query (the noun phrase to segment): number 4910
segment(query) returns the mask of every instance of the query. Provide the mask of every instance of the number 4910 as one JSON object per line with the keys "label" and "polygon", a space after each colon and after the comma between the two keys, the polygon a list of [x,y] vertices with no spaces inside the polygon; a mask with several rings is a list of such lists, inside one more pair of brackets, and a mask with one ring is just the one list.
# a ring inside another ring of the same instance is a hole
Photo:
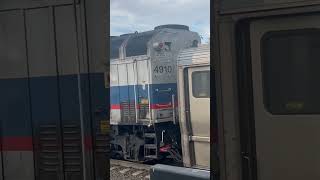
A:
{"label": "number 4910", "polygon": [[172,66],[157,66],[154,68],[154,72],[157,73],[171,73],[172,71]]}

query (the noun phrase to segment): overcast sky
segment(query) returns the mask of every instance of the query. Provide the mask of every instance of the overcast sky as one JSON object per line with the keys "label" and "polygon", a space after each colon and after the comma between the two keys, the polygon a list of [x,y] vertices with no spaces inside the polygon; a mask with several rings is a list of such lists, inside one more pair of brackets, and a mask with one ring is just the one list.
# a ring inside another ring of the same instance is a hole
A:
{"label": "overcast sky", "polygon": [[115,36],[116,35],[138,31],[139,32],[151,30],[156,26],[164,24],[181,24],[189,26],[191,30],[199,33],[203,38],[203,42],[207,42],[210,35],[210,0],[110,0],[111,4],[110,8],[111,18],[110,27],[110,34]]}

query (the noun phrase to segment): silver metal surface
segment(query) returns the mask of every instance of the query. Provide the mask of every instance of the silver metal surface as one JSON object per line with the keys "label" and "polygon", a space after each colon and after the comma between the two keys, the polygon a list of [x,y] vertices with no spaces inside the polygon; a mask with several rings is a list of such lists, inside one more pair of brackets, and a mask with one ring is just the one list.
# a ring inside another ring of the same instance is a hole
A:
{"label": "silver metal surface", "polygon": [[150,86],[151,82],[151,63],[149,60],[147,63],[148,70],[147,68],[148,72],[148,93],[149,109],[149,117],[147,115],[147,118],[149,118],[149,124],[148,126],[151,126],[153,123],[152,119],[153,121],[153,119],[151,107],[151,94],[150,96],[151,92]]}
{"label": "silver metal surface", "polygon": [[191,168],[180,167],[158,164],[151,167],[151,169],[150,174],[151,180],[163,180],[170,179],[174,180],[178,179],[189,180],[209,180],[210,178],[210,171],[206,170],[195,169]]}
{"label": "silver metal surface", "polygon": [[192,66],[199,65],[210,64],[210,45],[208,44],[203,44],[198,47],[185,49],[180,52],[178,58],[178,66],[185,66],[194,65]]}
{"label": "silver metal surface", "polygon": [[[81,140],[82,154],[81,152],[82,158],[82,168],[85,169],[87,161],[85,151],[86,146],[85,137],[86,137],[85,132],[85,126],[83,110],[83,97],[82,90],[81,71],[81,65],[82,63],[80,57],[80,41],[81,41],[77,35],[76,42],[76,59],[78,60],[76,64],[77,70],[78,70],[77,74],[78,86],[78,92],[79,108],[80,124]],[[74,6],[73,4],[74,12],[74,22],[75,34],[79,34],[78,29],[79,25],[78,24],[77,9],[75,0],[74,1]],[[86,180],[87,178],[87,171],[85,170],[83,172],[83,180]]]}
{"label": "silver metal surface", "polygon": [[172,109],[173,117],[172,115],[173,121],[173,123],[176,124],[176,114],[175,109],[176,111],[175,106],[175,96],[176,95],[172,94]]}
{"label": "silver metal surface", "polygon": [[189,136],[189,141],[204,142],[210,143],[210,138],[209,137],[197,136]]}
{"label": "silver metal surface", "polygon": [[[137,100],[137,89],[136,91],[137,87],[137,83],[138,85],[136,73],[133,73],[137,71],[137,61],[134,61],[133,68],[134,66],[134,68],[132,73],[134,77],[134,95],[135,101],[134,99],[135,105],[135,109],[138,105]],[[138,122],[138,112],[136,110],[135,116],[136,114],[135,120],[137,124]]]}

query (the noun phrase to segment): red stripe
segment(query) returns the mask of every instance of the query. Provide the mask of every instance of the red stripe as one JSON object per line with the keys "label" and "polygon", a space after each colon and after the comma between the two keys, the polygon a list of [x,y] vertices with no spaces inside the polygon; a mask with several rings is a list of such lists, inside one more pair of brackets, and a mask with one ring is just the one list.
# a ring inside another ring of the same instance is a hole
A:
{"label": "red stripe", "polygon": [[[0,150],[3,151],[32,151],[34,150],[33,145],[33,141],[32,137],[2,137],[1,139],[0,137],[1,142],[0,143]],[[86,136],[85,139],[85,149],[86,151],[94,149],[93,148],[92,136]]]}
{"label": "red stripe", "polygon": [[112,106],[111,104],[111,109],[122,109],[119,107],[121,106],[117,104],[113,104]]}
{"label": "red stripe", "polygon": [[33,151],[33,144],[32,137],[3,137],[1,140],[1,150],[4,151]]}
{"label": "red stripe", "polygon": [[[172,104],[151,104],[151,109],[165,109],[172,108]],[[177,104],[175,104],[175,107],[177,107]]]}
{"label": "red stripe", "polygon": [[93,147],[92,138],[91,136],[86,136],[84,140],[85,142],[84,141],[85,145],[85,149],[86,151],[94,149],[91,147]]}

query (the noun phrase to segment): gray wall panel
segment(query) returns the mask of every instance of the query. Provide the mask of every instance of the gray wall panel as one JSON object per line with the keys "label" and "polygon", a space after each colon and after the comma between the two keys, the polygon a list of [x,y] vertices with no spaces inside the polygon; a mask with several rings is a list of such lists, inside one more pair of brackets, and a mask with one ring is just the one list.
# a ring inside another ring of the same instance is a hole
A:
{"label": "gray wall panel", "polygon": [[[73,0],[1,0],[0,3],[0,12],[1,10],[24,9],[29,8],[42,7],[55,5],[72,4],[73,2]],[[76,0],[77,2],[80,0]]]}
{"label": "gray wall panel", "polygon": [[[109,33],[109,15],[108,11],[109,5],[109,1],[101,0],[86,0],[85,3],[87,17],[86,18],[87,24],[87,28],[88,62],[90,69],[90,73],[97,72],[102,74],[90,75],[90,87],[91,95],[92,113],[100,109],[98,108],[104,107],[109,111],[109,98],[108,93],[104,85],[103,73],[106,69],[106,65],[110,66],[109,65],[109,45],[108,41]],[[94,152],[95,174],[96,180],[109,179],[109,162],[108,151],[103,148],[101,150],[95,145],[99,143],[97,139],[100,138],[104,138],[107,140],[102,143],[107,145],[108,141],[105,134],[102,135],[102,137],[94,137]],[[94,129],[93,134],[100,133],[99,125],[101,120],[109,120],[109,112],[98,115],[93,113],[93,119],[92,126]]]}
{"label": "gray wall panel", "polygon": [[34,175],[33,156],[33,152],[29,151],[20,151],[22,152],[16,151],[5,151],[7,152],[3,152],[4,156],[3,158],[4,164],[4,172],[5,170],[4,176],[5,180],[35,180]]}
{"label": "gray wall panel", "polygon": [[[60,118],[61,114],[60,110],[57,73],[55,50],[53,14],[53,8],[40,8],[40,9],[26,10],[27,43],[28,47],[29,70],[31,78],[30,81],[31,101],[32,107],[32,115],[35,144],[37,151],[35,158],[36,170],[36,174],[40,179],[53,180],[63,180],[62,167],[62,161],[61,146],[59,145],[61,142],[61,134]],[[42,138],[49,138],[47,137],[54,139],[54,141],[48,141]],[[53,156],[54,159],[46,157]]]}
{"label": "gray wall panel", "polygon": [[[109,45],[108,41],[106,41],[109,36],[106,29],[109,25],[109,13],[107,13],[107,7],[106,3],[110,3],[107,1],[103,2],[103,0],[98,0],[94,3],[88,3],[91,2],[87,0],[86,5],[86,10],[88,15],[87,18],[87,26],[88,44],[89,60],[90,72],[105,72],[105,66],[108,65],[109,59]],[[106,21],[101,21],[104,19]],[[96,17],[102,17],[101,18]]]}
{"label": "gray wall panel", "polygon": [[26,54],[25,41],[24,24],[23,11],[12,11],[10,12],[4,12],[0,13],[0,57],[1,61],[0,70],[0,79],[13,78],[23,78],[27,77],[27,65]]}
{"label": "gray wall panel", "polygon": [[1,103],[0,101],[1,144],[2,152],[0,160],[4,166],[1,170],[0,175],[1,173],[6,180],[14,180],[19,179],[34,180],[34,172],[32,148],[24,149],[22,151],[23,146],[17,145],[14,139],[18,140],[22,138],[30,138],[32,133],[30,128],[31,124],[29,111],[28,84],[27,76],[28,78],[25,42],[25,33],[23,11],[11,11],[9,12],[0,12],[0,81],[1,82],[0,95]]}
{"label": "gray wall panel", "polygon": [[76,32],[75,26],[74,15],[74,9],[72,5],[68,6],[55,7],[55,11],[56,35],[57,41],[57,51],[58,65],[59,75],[64,75],[77,74],[78,71],[77,66],[78,61],[77,60],[77,55],[76,36],[75,32]]}
{"label": "gray wall panel", "polygon": [[54,32],[52,12],[50,8],[43,8],[39,9],[26,10],[27,37],[30,74],[31,77],[49,76],[53,76],[57,74],[56,69],[56,65],[54,41]]}

